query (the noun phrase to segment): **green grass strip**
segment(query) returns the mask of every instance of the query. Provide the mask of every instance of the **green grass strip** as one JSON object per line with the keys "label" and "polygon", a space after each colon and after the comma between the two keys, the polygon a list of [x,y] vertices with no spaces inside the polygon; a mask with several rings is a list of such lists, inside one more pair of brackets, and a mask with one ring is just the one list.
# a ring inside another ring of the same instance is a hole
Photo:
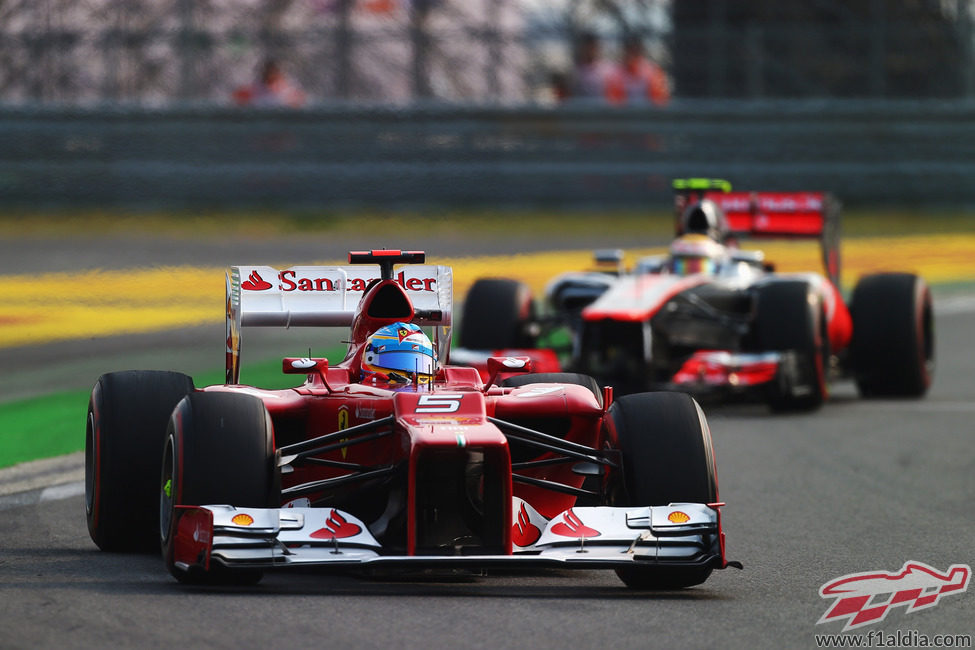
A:
{"label": "green grass strip", "polygon": [[[58,393],[0,405],[0,467],[8,467],[19,463],[71,453],[84,449],[85,420],[90,390],[78,390]],[[300,385],[304,380],[304,375],[283,375],[281,367],[281,359],[276,359],[247,365],[242,367],[241,382],[267,389],[282,389]],[[219,370],[194,376],[194,383],[199,387],[223,383],[225,371]],[[344,355],[344,347],[327,350],[326,357],[341,359]]]}
{"label": "green grass strip", "polygon": [[85,417],[89,395],[88,390],[61,393],[0,405],[0,429],[3,433],[0,442],[0,468],[27,461],[70,453],[82,449],[84,445]]}

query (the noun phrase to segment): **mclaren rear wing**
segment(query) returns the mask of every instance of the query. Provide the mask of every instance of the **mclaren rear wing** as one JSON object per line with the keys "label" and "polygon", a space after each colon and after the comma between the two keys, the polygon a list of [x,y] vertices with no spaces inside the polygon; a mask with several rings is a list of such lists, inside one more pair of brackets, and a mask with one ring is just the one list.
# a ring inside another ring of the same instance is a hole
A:
{"label": "mclaren rear wing", "polygon": [[[247,326],[292,327],[315,326],[350,326],[361,298],[370,282],[381,279],[381,269],[373,265],[352,265],[348,266],[296,266],[280,270],[269,266],[234,266],[229,268],[226,275],[227,356],[226,367],[226,383],[233,384],[239,383],[241,328]],[[452,270],[449,266],[429,265],[409,265],[395,271],[391,277],[405,290],[413,305],[415,313],[413,321],[422,326],[434,326],[435,340],[441,359],[448,359],[452,318]]]}
{"label": "mclaren rear wing", "polygon": [[678,209],[703,198],[713,200],[724,212],[732,235],[738,237],[816,239],[820,241],[825,272],[834,285],[839,287],[840,273],[840,203],[832,194],[824,192],[734,192],[727,181],[716,179],[680,179],[673,181]]}

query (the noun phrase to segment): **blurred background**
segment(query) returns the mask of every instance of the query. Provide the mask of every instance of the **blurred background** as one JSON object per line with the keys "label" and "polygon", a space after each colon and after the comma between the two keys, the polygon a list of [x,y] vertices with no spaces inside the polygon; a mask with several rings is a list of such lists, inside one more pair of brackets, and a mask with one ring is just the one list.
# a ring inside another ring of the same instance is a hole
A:
{"label": "blurred background", "polygon": [[0,0],[0,205],[46,209],[101,207],[172,209],[272,206],[277,209],[319,209],[325,206],[463,206],[610,209],[667,206],[671,178],[690,175],[726,177],[738,188],[831,190],[849,206],[964,207],[975,201],[975,79],[972,0],[818,0],[812,3],[752,0]]}

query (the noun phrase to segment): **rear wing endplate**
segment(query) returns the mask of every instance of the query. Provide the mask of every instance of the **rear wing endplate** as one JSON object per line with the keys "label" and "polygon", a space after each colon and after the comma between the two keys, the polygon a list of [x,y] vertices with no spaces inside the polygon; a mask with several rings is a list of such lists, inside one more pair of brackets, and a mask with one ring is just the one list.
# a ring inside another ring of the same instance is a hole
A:
{"label": "rear wing endplate", "polygon": [[[293,327],[318,326],[350,326],[366,289],[372,281],[380,279],[380,269],[375,266],[356,265],[352,266],[298,266],[282,269],[265,266],[232,266],[226,273],[227,354],[226,367],[226,380],[229,385],[239,383],[241,328],[246,326]],[[452,270],[449,266],[429,265],[409,265],[395,272],[393,279],[403,288],[413,304],[415,315],[413,322],[419,325],[434,326],[436,342],[441,359],[448,359],[452,310]]]}

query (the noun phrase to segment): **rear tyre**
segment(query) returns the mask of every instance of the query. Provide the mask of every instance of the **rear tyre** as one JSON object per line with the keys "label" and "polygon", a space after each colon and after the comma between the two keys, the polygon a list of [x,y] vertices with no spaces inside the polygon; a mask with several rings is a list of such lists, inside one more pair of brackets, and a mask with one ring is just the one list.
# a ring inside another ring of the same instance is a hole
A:
{"label": "rear tyre", "polygon": [[474,350],[497,350],[509,348],[532,348],[536,346],[537,335],[533,331],[535,312],[530,289],[524,284],[515,280],[499,278],[478,279],[467,293],[463,307],[459,343],[461,347]]}
{"label": "rear tyre", "polygon": [[851,302],[851,314],[853,321],[853,334],[851,352],[855,381],[861,395],[868,397],[878,396],[921,397],[926,393],[932,381],[934,369],[934,329],[932,303],[930,291],[924,280],[914,274],[898,273],[885,273],[863,277],[857,284]]}
{"label": "rear tyre", "polygon": [[826,318],[822,298],[809,283],[802,281],[772,282],[759,288],[757,298],[757,313],[753,331],[757,350],[784,353],[776,380],[770,385],[767,400],[771,410],[779,412],[812,411],[821,407],[828,393],[826,374],[829,366],[830,352]]}
{"label": "rear tyre", "polygon": [[87,413],[85,452],[85,505],[87,524],[91,538],[101,550],[118,552],[151,551],[158,549],[159,532],[156,511],[159,456],[164,444],[167,422],[176,404],[194,389],[192,378],[180,373],[161,371],[125,371],[105,374],[98,378],[92,390]]}
{"label": "rear tyre", "polygon": [[235,393],[213,392],[190,394],[178,404],[169,423],[163,456],[161,483],[157,485],[159,528],[162,532],[163,553],[168,569],[181,582],[199,584],[254,584],[263,577],[260,569],[228,569],[215,560],[211,561],[209,571],[181,568],[175,564],[173,550],[176,505],[208,505],[225,504],[240,507],[268,508],[280,506],[280,491],[274,462],[273,430],[269,415],[261,400],[253,396]]}
{"label": "rear tyre", "polygon": [[541,383],[571,384],[586,387],[593,393],[598,403],[602,406],[602,391],[594,378],[586,374],[574,373],[527,373],[529,374],[516,375],[506,378],[500,382],[500,386],[515,387]]}
{"label": "rear tyre", "polygon": [[[616,431],[623,464],[623,492],[617,500],[617,505],[630,506],[665,505],[678,502],[715,503],[718,499],[717,481],[711,435],[704,415],[695,400],[683,393],[656,392],[633,394],[621,397],[613,403],[609,410]],[[711,573],[713,565],[696,567],[672,567],[664,566],[628,567],[617,569],[617,574],[628,587],[643,589],[678,589],[703,583]]]}

